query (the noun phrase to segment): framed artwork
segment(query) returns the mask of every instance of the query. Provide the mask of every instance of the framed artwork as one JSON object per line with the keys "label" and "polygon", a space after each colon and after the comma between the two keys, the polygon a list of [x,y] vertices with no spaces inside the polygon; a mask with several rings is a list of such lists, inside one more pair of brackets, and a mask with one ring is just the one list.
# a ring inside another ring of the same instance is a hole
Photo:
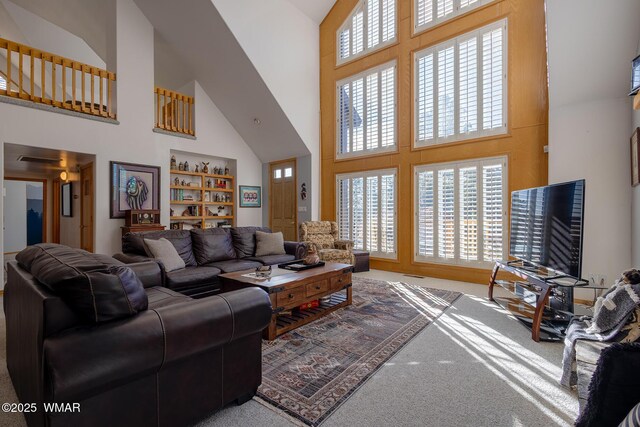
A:
{"label": "framed artwork", "polygon": [[125,218],[125,210],[135,210],[160,209],[160,167],[110,161],[110,182],[111,186],[110,195],[110,218]]}
{"label": "framed artwork", "polygon": [[640,182],[640,173],[639,169],[640,161],[639,157],[640,155],[640,151],[638,145],[638,139],[640,131],[640,128],[636,128],[634,132],[631,137],[630,144],[631,142],[631,182],[633,187],[637,186]]}
{"label": "framed artwork", "polygon": [[628,94],[631,96],[636,95],[640,89],[640,55],[633,59],[632,63],[631,84],[631,92]]}
{"label": "framed artwork", "polygon": [[72,183],[68,182],[61,186],[61,216],[68,217],[73,217],[72,205],[73,207],[73,192]]}
{"label": "framed artwork", "polygon": [[261,207],[261,186],[239,186],[239,207]]}

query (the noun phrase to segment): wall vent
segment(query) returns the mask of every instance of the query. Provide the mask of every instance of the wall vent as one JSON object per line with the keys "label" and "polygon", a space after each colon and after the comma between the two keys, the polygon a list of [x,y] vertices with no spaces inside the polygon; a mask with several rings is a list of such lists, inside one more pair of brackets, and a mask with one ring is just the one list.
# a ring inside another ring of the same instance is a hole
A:
{"label": "wall vent", "polygon": [[56,165],[60,165],[62,159],[58,158],[50,158],[30,156],[28,156],[22,155],[18,157],[17,161],[45,164]]}

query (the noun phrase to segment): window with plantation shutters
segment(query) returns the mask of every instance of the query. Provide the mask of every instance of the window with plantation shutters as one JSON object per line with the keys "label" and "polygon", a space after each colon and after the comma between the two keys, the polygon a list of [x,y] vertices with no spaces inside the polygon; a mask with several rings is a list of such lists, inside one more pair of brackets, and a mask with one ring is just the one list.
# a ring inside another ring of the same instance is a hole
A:
{"label": "window with plantation shutters", "polygon": [[338,31],[337,36],[337,63],[341,64],[356,58],[364,54],[381,48],[395,41],[396,37],[396,0],[361,0]]}
{"label": "window with plantation shutters", "polygon": [[506,19],[415,53],[415,88],[414,92],[415,112],[415,147],[425,146],[507,133],[507,56],[506,27],[507,23]]}
{"label": "window with plantation shutters", "polygon": [[482,267],[489,267],[494,260],[503,259],[506,255],[507,173],[506,157],[451,163],[427,165],[415,167],[415,260],[419,262],[446,263]]}
{"label": "window with plantation shutters", "polygon": [[371,171],[337,175],[336,182],[337,211],[336,215],[340,238],[353,241],[356,249],[369,251],[373,257],[396,258],[396,169]]}
{"label": "window with plantation shutters", "polygon": [[476,8],[496,0],[414,0],[414,33],[420,32],[458,16],[466,13]]}
{"label": "window with plantation shutters", "polygon": [[0,75],[0,90],[6,90],[7,88],[6,80],[3,75]]}
{"label": "window with plantation shutters", "polygon": [[337,113],[336,122],[336,141],[337,157],[361,156],[376,152],[395,150],[396,142],[396,66],[395,61],[371,69],[338,82],[336,86]]}

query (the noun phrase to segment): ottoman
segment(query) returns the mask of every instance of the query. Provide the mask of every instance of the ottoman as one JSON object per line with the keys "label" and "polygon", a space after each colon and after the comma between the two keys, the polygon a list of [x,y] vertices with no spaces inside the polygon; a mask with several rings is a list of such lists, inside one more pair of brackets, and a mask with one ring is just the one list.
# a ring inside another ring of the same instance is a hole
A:
{"label": "ottoman", "polygon": [[354,258],[355,256],[354,271],[355,273],[369,271],[370,269],[369,262],[370,264],[370,255],[368,251],[358,250],[353,250]]}

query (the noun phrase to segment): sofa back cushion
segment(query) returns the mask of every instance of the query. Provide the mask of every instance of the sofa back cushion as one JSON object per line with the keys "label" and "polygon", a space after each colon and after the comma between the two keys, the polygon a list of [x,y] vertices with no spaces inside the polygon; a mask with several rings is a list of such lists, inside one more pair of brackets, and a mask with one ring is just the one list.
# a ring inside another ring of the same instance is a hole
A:
{"label": "sofa back cushion", "polygon": [[147,309],[148,303],[147,296],[142,284],[134,272],[128,267],[117,262],[106,264],[100,261],[109,261],[101,257],[97,257],[90,253],[55,244],[40,244],[23,249],[15,258],[21,266],[32,274],[34,278],[57,294],[76,312],[88,321],[97,323],[130,316]]}
{"label": "sofa back cushion", "polygon": [[130,233],[125,234],[122,238],[122,250],[125,254],[129,253],[151,257],[153,256],[144,243],[144,239],[150,239],[157,240],[164,238],[170,241],[176,249],[181,258],[184,260],[186,266],[197,266],[195,257],[193,253],[191,237],[189,230],[165,230],[163,231],[150,231]]}
{"label": "sofa back cushion", "polygon": [[193,250],[196,261],[200,265],[206,264],[217,261],[223,261],[237,258],[230,231],[223,228],[212,228],[210,229],[195,229],[191,230]]}
{"label": "sofa back cushion", "polygon": [[251,257],[255,255],[256,244],[255,235],[256,230],[269,233],[272,231],[267,227],[235,227],[231,229],[231,234],[236,253],[238,258]]}

